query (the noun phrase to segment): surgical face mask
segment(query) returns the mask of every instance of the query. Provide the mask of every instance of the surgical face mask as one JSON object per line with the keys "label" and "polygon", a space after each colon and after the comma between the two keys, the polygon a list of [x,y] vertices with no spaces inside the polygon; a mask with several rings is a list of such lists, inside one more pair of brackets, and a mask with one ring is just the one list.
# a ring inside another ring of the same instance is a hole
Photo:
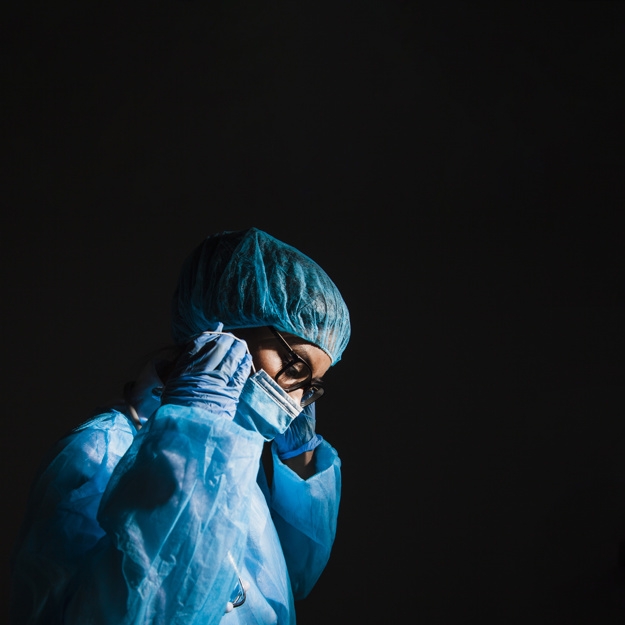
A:
{"label": "surgical face mask", "polygon": [[267,441],[273,440],[276,435],[283,433],[300,413],[302,409],[262,368],[247,379],[240,396],[234,422],[248,430],[256,431]]}

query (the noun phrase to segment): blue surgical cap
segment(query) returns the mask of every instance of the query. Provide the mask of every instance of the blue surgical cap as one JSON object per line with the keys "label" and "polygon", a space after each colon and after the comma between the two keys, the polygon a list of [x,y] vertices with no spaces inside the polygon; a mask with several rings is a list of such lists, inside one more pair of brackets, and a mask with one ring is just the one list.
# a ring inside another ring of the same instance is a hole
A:
{"label": "blue surgical cap", "polygon": [[256,228],[246,230],[221,232],[207,237],[184,261],[172,301],[172,338],[179,345],[201,332],[214,329],[220,321],[226,330],[267,326],[298,336],[321,348],[332,359],[332,365],[339,361],[350,337],[350,319],[347,307],[337,287],[322,268],[303,253]]}

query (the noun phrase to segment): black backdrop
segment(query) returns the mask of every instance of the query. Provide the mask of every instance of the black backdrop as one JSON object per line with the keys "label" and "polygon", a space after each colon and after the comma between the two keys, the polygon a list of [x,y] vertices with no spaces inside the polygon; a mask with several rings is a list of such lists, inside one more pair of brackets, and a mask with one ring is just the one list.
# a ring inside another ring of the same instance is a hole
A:
{"label": "black backdrop", "polygon": [[338,449],[343,460],[344,492],[334,556],[311,596],[299,605],[298,623],[416,622],[428,625],[462,623],[622,623],[625,617],[625,584],[618,548],[625,535],[624,310],[622,236],[625,84],[623,80],[625,2],[491,3],[363,1],[312,3],[230,0],[145,3],[24,2],[5,11],[3,22],[3,346],[4,559],[6,563],[36,465],[49,444],[122,386],[147,352],[169,342],[168,307],[180,262],[209,233],[255,225],[303,250],[323,266],[341,288],[352,312],[353,337],[341,363],[328,376],[328,394],[319,407],[318,430]]}

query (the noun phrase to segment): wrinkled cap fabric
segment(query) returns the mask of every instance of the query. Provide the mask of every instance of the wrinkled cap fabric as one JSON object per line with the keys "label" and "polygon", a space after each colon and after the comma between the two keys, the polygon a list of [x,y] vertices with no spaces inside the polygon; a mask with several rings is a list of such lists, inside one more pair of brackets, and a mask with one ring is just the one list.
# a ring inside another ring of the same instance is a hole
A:
{"label": "wrinkled cap fabric", "polygon": [[222,322],[226,331],[253,327],[272,326],[281,331],[296,335],[316,345],[329,355],[333,365],[339,361],[350,338],[351,329],[348,309],[336,285],[319,265],[297,249],[256,228],[238,231],[227,231],[208,236],[184,261],[172,300],[172,314],[171,331],[173,340],[178,344],[183,344],[199,333],[217,328],[218,323]]}

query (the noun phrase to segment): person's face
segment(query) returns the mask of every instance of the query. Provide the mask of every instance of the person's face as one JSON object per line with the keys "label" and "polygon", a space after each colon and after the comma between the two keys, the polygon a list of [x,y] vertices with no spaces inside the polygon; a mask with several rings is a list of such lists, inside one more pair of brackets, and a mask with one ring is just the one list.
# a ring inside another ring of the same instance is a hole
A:
{"label": "person's face", "polygon": [[[300,362],[283,369],[294,360],[288,349],[277,336],[273,334],[269,328],[252,328],[250,329],[238,329],[231,332],[247,342],[256,370],[263,369],[273,380],[280,373],[277,383],[289,393],[290,397],[299,404],[306,389],[302,388],[289,390],[302,376],[308,376],[308,369]],[[320,381],[331,365],[331,359],[324,351],[301,338],[288,333],[279,332],[290,347],[309,367],[312,374],[311,381]]]}

